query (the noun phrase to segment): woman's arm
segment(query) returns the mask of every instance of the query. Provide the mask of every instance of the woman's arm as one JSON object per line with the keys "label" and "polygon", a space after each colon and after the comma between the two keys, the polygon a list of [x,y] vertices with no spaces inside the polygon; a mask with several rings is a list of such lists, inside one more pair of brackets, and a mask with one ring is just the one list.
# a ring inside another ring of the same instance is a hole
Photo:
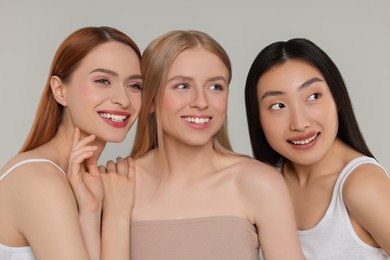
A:
{"label": "woman's arm", "polygon": [[[95,153],[98,147],[89,145],[96,138],[92,135],[84,138],[80,141],[80,131],[76,128],[69,165],[69,169],[67,174],[69,182],[71,183],[78,205],[81,228],[86,246],[91,259],[105,259],[109,260],[114,259],[130,259],[130,227],[131,213],[134,201],[134,182],[135,174],[134,165],[131,159],[127,160],[118,158],[116,163],[109,161],[107,167],[97,166],[97,157]],[[102,225],[101,229],[101,216],[103,216]]]}
{"label": "woman's arm", "polygon": [[264,259],[287,259],[291,260],[296,259],[304,259],[302,250],[298,238],[295,219],[292,205],[287,187],[283,178],[279,172],[268,166],[260,164],[258,164],[248,169],[249,173],[244,184],[246,192],[246,199],[249,203],[248,206],[253,215],[253,220],[257,226],[260,245],[263,253]]}
{"label": "woman's arm", "polygon": [[93,135],[80,139],[80,130],[76,127],[74,134],[72,148],[70,155],[67,177],[72,187],[78,205],[79,219],[84,240],[89,256],[91,260],[99,260],[101,251],[101,239],[100,234],[101,218],[102,204],[104,195],[103,186],[97,164],[96,146],[89,145],[96,137]]}
{"label": "woman's arm", "polygon": [[380,247],[382,247],[390,256],[390,223],[389,219],[390,213],[390,180],[382,168],[371,164],[365,164],[360,166],[347,178],[343,187],[343,197],[347,208],[350,213],[357,221],[372,237]]}
{"label": "woman's arm", "polygon": [[15,208],[8,213],[13,215],[16,227],[24,237],[32,248],[36,259],[45,260],[67,260],[71,259],[78,260],[85,260],[89,259],[84,243],[80,228],[77,207],[71,188],[66,179],[58,169],[51,165],[46,163],[35,163],[21,166],[13,176],[17,177],[18,188],[11,194],[10,199]]}
{"label": "woman's arm", "polygon": [[116,165],[113,161],[108,161],[106,169],[103,167],[98,167],[101,171],[105,195],[103,205],[102,241],[102,259],[130,260],[130,233],[131,215],[134,203],[135,181],[135,170],[134,163],[131,158],[127,159],[117,158]]}

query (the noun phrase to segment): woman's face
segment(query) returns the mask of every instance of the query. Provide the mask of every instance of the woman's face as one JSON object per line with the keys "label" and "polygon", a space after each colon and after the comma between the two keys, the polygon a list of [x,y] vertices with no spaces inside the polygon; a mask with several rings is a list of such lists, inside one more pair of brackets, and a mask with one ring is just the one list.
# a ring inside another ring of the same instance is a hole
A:
{"label": "woman's face", "polygon": [[335,140],[338,129],[338,118],[336,105],[329,88],[322,74],[314,67],[305,62],[294,60],[290,60],[279,66],[273,68],[261,76],[257,85],[257,97],[259,101],[259,108],[260,122],[266,138],[273,149],[286,158],[294,163],[304,165],[310,165],[315,163],[322,159],[330,150]]}
{"label": "woman's face", "polygon": [[134,51],[127,45],[114,41],[99,45],[88,54],[74,72],[69,82],[66,83],[63,89],[65,99],[65,111],[64,117],[69,116],[74,126],[78,126],[82,131],[91,134],[95,134],[99,139],[109,142],[119,142],[123,141],[128,131],[136,119],[140,110],[141,102],[141,94],[142,80],[140,68],[140,60]]}
{"label": "woman's face", "polygon": [[161,118],[164,140],[173,140],[179,143],[189,145],[203,145],[209,143],[214,135],[219,131],[225,121],[228,98],[228,78],[229,74],[228,70],[218,56],[200,47],[196,47],[182,52],[175,58],[168,73],[161,106]]}

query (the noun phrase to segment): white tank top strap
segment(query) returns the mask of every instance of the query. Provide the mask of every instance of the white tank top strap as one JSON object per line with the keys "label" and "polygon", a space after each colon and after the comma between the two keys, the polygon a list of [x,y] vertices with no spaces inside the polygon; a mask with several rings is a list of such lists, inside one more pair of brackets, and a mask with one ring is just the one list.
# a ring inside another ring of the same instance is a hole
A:
{"label": "white tank top strap", "polygon": [[51,164],[61,171],[62,174],[66,175],[65,171],[55,163],[50,160],[46,159],[26,159],[28,160],[24,160],[17,163],[11,167],[1,176],[0,177],[0,181],[6,177],[8,175],[16,168],[22,165],[27,163],[38,162],[46,162]]}
{"label": "white tank top strap", "polygon": [[348,176],[352,173],[355,168],[363,164],[373,164],[383,169],[388,177],[390,177],[389,174],[384,167],[377,162],[377,160],[371,157],[365,156],[361,156],[363,157],[358,157],[352,160],[345,166],[343,170],[340,174],[339,179],[337,182],[339,182],[339,185],[343,186],[343,184]]}

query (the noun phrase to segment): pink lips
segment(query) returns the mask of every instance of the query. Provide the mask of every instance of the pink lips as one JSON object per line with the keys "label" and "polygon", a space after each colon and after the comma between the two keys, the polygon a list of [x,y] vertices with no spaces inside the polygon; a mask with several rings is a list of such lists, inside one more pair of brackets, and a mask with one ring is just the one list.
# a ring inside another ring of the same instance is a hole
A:
{"label": "pink lips", "polygon": [[187,125],[194,129],[198,130],[202,130],[207,128],[210,126],[210,122],[212,119],[212,117],[205,115],[191,115],[187,116],[183,116],[181,117],[185,122]]}
{"label": "pink lips", "polygon": [[296,136],[295,137],[288,140],[288,144],[289,142],[294,148],[299,149],[306,149],[311,147],[315,145],[320,135],[321,134],[314,131],[308,133]]}
{"label": "pink lips", "polygon": [[98,111],[99,115],[103,120],[103,121],[112,126],[116,128],[121,128],[126,127],[129,121],[129,119],[131,115],[130,113],[122,111],[117,111],[105,110],[103,111]]}

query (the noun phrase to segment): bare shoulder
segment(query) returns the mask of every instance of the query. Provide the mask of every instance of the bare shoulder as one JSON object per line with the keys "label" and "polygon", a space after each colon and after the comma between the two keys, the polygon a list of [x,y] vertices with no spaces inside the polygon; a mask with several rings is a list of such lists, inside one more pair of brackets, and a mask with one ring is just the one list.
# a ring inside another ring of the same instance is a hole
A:
{"label": "bare shoulder", "polygon": [[390,252],[390,241],[387,236],[390,232],[390,222],[387,220],[390,213],[390,205],[389,201],[390,195],[390,179],[384,169],[374,164],[364,164],[359,166],[350,173],[343,186],[343,194],[344,202],[350,214],[365,231],[375,240],[375,244],[383,248],[386,252]]}
{"label": "bare shoulder", "polygon": [[9,174],[11,176],[17,176],[26,174],[27,179],[32,172],[34,178],[36,174],[42,173],[42,174],[54,172],[55,173],[59,173],[60,176],[65,176],[63,172],[59,168],[55,166],[53,160],[49,158],[45,158],[47,154],[39,153],[34,150],[18,154],[11,158],[0,170],[0,177],[6,172],[12,170]]}
{"label": "bare shoulder", "polygon": [[[42,161],[26,158],[28,159],[21,160],[15,157],[6,164],[1,171],[2,173],[12,169],[12,170],[5,179],[18,179],[18,181],[22,181],[22,179],[26,179],[26,180],[34,182],[39,181],[39,182],[46,179],[62,179],[66,182],[66,177],[64,173],[57,167],[52,163],[46,161]],[[23,162],[26,160],[31,160],[27,162]]]}
{"label": "bare shoulder", "polygon": [[[55,225],[64,224],[66,219],[75,218],[77,215],[77,206],[70,186],[65,175],[55,166],[47,162],[32,162],[23,164],[17,167],[0,182],[0,197],[4,197],[7,199],[0,203],[11,219],[10,221],[27,237],[33,238],[43,233],[47,224],[53,231]],[[41,226],[41,233],[35,231],[37,226]],[[14,165],[21,161],[15,160],[11,162]],[[13,166],[7,165],[8,168]],[[57,218],[58,222],[54,222]]]}
{"label": "bare shoulder", "polygon": [[137,171],[148,171],[151,167],[155,166],[157,161],[156,158],[157,154],[155,150],[150,150],[152,151],[149,151],[140,157],[136,158],[135,160],[133,157],[133,161]]}
{"label": "bare shoulder", "polygon": [[151,150],[146,153],[140,157],[133,159],[134,167],[135,167],[136,181],[136,185],[139,186],[154,180],[159,176],[158,173],[159,166],[158,162],[160,161],[160,158],[157,158],[158,155],[155,150]]}
{"label": "bare shoulder", "polygon": [[[289,223],[288,229],[295,231],[294,219],[293,212],[287,186],[281,173],[276,169],[266,164],[250,158],[241,158],[234,165],[237,187],[238,195],[240,198],[247,217],[251,222],[255,224],[264,231],[268,226],[278,226],[286,228],[285,224]],[[271,223],[278,223],[276,224],[269,224]]]}
{"label": "bare shoulder", "polygon": [[[16,200],[17,198],[21,203],[23,202],[28,203],[41,194],[56,194],[60,195],[62,194],[68,196],[71,191],[70,187],[66,178],[62,171],[52,164],[47,162],[42,162],[30,162],[22,164],[12,170],[0,183],[4,192],[8,191],[12,194],[18,193],[18,196],[10,197]],[[11,160],[2,170],[3,173],[21,161],[16,159],[17,160]]]}
{"label": "bare shoulder", "polygon": [[264,163],[251,158],[243,157],[237,160],[237,162],[231,167],[234,167],[234,171],[240,184],[250,191],[252,189],[256,192],[268,192],[280,186],[284,186],[285,184],[282,174],[278,170],[271,166]]}
{"label": "bare shoulder", "polygon": [[386,173],[384,169],[379,166],[374,164],[367,163],[359,166],[355,169],[350,174],[347,178],[343,186],[343,195],[345,203],[350,207],[354,207],[363,206],[363,203],[367,203],[367,205],[374,202],[384,196],[388,197],[390,194],[390,178]]}
{"label": "bare shoulder", "polygon": [[[276,169],[266,164],[251,158],[240,157],[235,159],[235,163],[230,166],[229,174],[232,178],[236,191],[237,198],[239,198],[241,205],[244,210],[247,217],[252,223],[260,224],[261,219],[272,213],[275,210],[279,212],[284,210],[276,210],[275,203],[281,207],[289,208],[289,196],[287,186],[281,173]],[[271,204],[273,208],[270,210]]]}

